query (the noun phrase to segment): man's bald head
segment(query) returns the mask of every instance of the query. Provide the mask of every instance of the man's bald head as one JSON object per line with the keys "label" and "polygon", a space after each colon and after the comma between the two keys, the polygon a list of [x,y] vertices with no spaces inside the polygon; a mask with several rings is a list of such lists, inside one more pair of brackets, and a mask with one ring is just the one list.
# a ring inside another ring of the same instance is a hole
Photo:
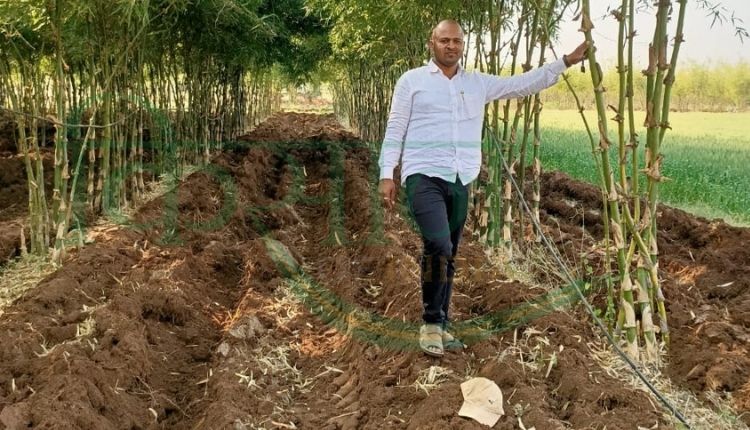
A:
{"label": "man's bald head", "polygon": [[451,19],[447,19],[439,22],[433,29],[431,35],[431,39],[435,39],[438,34],[445,32],[451,32],[456,30],[460,33],[463,38],[463,30],[460,25],[456,20]]}
{"label": "man's bald head", "polygon": [[454,20],[443,20],[435,26],[428,44],[433,56],[433,59],[438,66],[447,70],[450,69],[455,73],[455,68],[463,54],[463,44],[464,34],[460,25]]}

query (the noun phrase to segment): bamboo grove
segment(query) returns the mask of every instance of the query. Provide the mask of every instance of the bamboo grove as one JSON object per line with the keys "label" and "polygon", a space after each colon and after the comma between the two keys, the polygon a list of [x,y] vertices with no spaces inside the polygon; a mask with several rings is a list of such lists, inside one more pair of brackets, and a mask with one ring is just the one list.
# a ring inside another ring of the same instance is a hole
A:
{"label": "bamboo grove", "polygon": [[[589,95],[569,94],[579,107],[590,145],[601,188],[608,299],[604,315],[632,357],[653,363],[669,339],[665,299],[659,283],[657,221],[663,145],[667,130],[687,0],[613,0],[609,31],[619,41],[615,83],[605,87],[605,74],[598,62],[589,0],[422,0],[410,2],[391,0],[254,0],[148,1],[17,0],[0,3],[0,108],[13,115],[28,180],[30,214],[27,229],[33,254],[47,254],[51,248],[53,260],[60,261],[72,229],[85,220],[131,207],[142,199],[150,180],[179,175],[187,166],[206,164],[213,154],[279,106],[281,86],[314,80],[329,82],[336,112],[376,151],[386,128],[393,85],[403,72],[429,59],[426,43],[433,24],[449,16],[459,20],[465,31],[464,68],[508,77],[542,66],[555,58],[556,35],[566,16],[576,16],[589,47],[586,69],[590,80]],[[472,210],[476,234],[490,246],[512,256],[538,242],[544,145],[542,98],[538,95],[492,103],[486,107],[483,174],[472,189]],[[639,78],[634,58],[636,13],[653,20],[648,63]],[[44,158],[53,147],[53,186],[46,190]],[[588,119],[581,101],[593,99],[596,120]],[[635,123],[635,112],[646,110],[645,134]],[[514,192],[514,180],[526,192],[523,197]],[[530,202],[530,216],[522,206],[522,199]]]}
{"label": "bamboo grove", "polygon": [[[24,158],[29,187],[29,216],[30,251],[41,256],[52,250],[53,261],[61,261],[69,231],[97,215],[122,211],[141,200],[149,181],[168,175],[179,175],[186,166],[205,164],[217,150],[278,107],[281,83],[302,80],[328,51],[325,26],[318,20],[306,15],[299,0],[279,1],[206,0],[193,4],[176,0],[141,2],[128,1],[16,0],[0,4],[0,107],[16,121],[18,149]],[[54,149],[54,178],[52,189],[45,189],[44,158],[50,144]]]}
{"label": "bamboo grove", "polygon": [[[594,154],[601,156],[599,164],[602,194],[607,215],[604,220],[612,241],[605,245],[614,248],[619,290],[616,331],[624,331],[628,355],[649,362],[658,362],[660,345],[669,343],[669,332],[664,295],[661,288],[658,269],[657,212],[659,185],[665,178],[661,174],[662,153],[661,148],[669,123],[671,91],[675,81],[677,61],[684,36],[683,32],[687,0],[659,1],[654,5],[655,21],[652,38],[649,45],[648,65],[642,73],[646,76],[646,95],[645,145],[639,141],[639,130],[635,124],[634,83],[634,53],[636,0],[622,0],[620,7],[612,11],[612,16],[618,25],[618,51],[617,68],[619,80],[616,90],[616,105],[608,104],[606,98],[608,90],[604,86],[602,69],[596,59],[596,50],[592,35],[593,23],[591,17],[589,0],[583,0],[581,30],[592,48],[588,54],[589,69],[595,96],[598,130],[598,146],[594,147]],[[615,138],[610,138],[607,106],[614,112]],[[669,46],[668,22],[676,14],[676,22],[671,50]],[[612,164],[611,151],[616,153]]]}
{"label": "bamboo grove", "polygon": [[[424,63],[429,56],[425,44],[432,24],[445,17],[458,17],[466,33],[464,66],[468,69],[509,76],[539,67],[555,56],[555,37],[565,13],[580,20],[582,36],[589,42],[588,70],[596,120],[587,118],[581,95],[575,93],[571,84],[569,98],[577,101],[590,142],[595,167],[600,177],[605,238],[602,244],[606,258],[607,307],[603,312],[613,332],[622,338],[629,356],[647,362],[658,362],[660,347],[669,341],[665,299],[659,283],[657,233],[657,210],[662,158],[660,149],[669,126],[670,102],[683,33],[686,0],[659,0],[653,4],[639,0],[619,0],[609,17],[617,23],[609,28],[619,41],[615,102],[607,101],[608,92],[603,83],[604,72],[597,61],[589,1],[541,0],[517,1],[442,1],[438,10],[433,2],[416,2],[406,5],[401,2],[338,1],[313,0],[309,3],[321,7],[333,23],[331,33],[333,56],[328,66],[333,71],[337,110],[376,148],[384,132],[388,113],[389,90],[403,71]],[[539,95],[489,104],[486,111],[487,137],[482,145],[487,179],[474,186],[473,209],[477,232],[491,248],[503,248],[508,253],[539,240],[538,225],[540,210],[543,134],[539,124],[543,109]],[[636,14],[655,21],[644,78],[636,79],[634,22]],[[513,188],[511,178],[527,191],[533,220],[528,219]],[[640,143],[634,112],[647,110],[645,142]],[[637,105],[633,93],[645,94],[646,106]],[[667,23],[671,19],[675,28],[670,40]],[[635,88],[636,83],[644,83],[646,88]]]}
{"label": "bamboo grove", "polygon": [[[321,10],[332,21],[331,38],[333,53],[329,66],[332,79],[337,113],[348,119],[351,126],[376,149],[384,133],[390,106],[390,93],[396,80],[404,71],[422,64],[429,57],[425,42],[434,23],[445,17],[454,16],[465,26],[466,38],[464,63],[467,68],[489,73],[514,75],[545,64],[549,55],[549,45],[564,12],[577,4],[571,0],[549,0],[511,1],[507,0],[422,2],[338,1],[310,0],[309,4]],[[512,192],[510,182],[502,167],[499,157],[503,157],[522,182],[526,180],[524,166],[530,163],[535,166],[532,170],[534,216],[538,221],[541,171],[540,152],[541,136],[539,118],[542,110],[540,98],[536,96],[517,100],[494,103],[487,108],[487,122],[503,144],[499,149],[488,140],[484,143],[485,165],[490,180],[475,189],[474,206],[480,236],[492,247],[504,247],[510,252],[515,235],[523,237],[530,225]]]}

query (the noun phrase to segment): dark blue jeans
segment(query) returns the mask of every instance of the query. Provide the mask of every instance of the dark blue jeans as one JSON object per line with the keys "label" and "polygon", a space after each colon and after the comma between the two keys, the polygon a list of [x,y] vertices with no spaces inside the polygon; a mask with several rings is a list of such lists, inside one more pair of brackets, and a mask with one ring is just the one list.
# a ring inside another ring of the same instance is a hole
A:
{"label": "dark blue jeans", "polygon": [[441,179],[414,173],[406,179],[407,200],[409,209],[419,228],[423,241],[423,251],[421,259],[421,278],[423,302],[423,320],[427,323],[444,325],[448,322],[449,310],[455,266],[454,261],[467,215],[468,201],[468,187],[457,178],[454,184]]}

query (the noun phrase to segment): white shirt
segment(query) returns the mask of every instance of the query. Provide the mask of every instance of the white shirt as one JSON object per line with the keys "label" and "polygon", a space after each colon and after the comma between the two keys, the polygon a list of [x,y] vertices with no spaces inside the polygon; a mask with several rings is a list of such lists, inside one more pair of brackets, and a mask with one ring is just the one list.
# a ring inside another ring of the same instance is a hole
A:
{"label": "white shirt", "polygon": [[402,158],[402,183],[410,175],[418,173],[452,182],[458,177],[464,185],[478,178],[481,162],[481,138],[484,115],[484,107],[488,102],[498,99],[516,98],[534,94],[555,84],[567,67],[561,59],[529,72],[511,77],[503,77],[474,72],[467,72],[460,67],[453,79],[448,79],[433,61],[424,66],[407,71],[400,77],[395,86],[388,122],[379,160],[380,179],[392,179],[394,169]]}

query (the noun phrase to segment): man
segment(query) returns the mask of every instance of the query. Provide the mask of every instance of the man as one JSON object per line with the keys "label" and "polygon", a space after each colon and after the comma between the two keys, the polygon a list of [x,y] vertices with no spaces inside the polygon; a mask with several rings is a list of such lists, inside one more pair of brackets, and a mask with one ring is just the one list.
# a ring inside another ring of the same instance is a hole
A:
{"label": "man", "polygon": [[556,83],[560,74],[569,67],[583,60],[586,50],[585,42],[561,59],[519,76],[503,77],[465,71],[458,63],[463,54],[464,34],[459,24],[452,20],[444,20],[435,27],[428,43],[433,59],[425,66],[408,71],[400,77],[394,89],[391,110],[379,160],[380,172],[379,191],[387,207],[392,208],[396,198],[396,186],[393,180],[394,169],[402,159],[401,178],[406,187],[408,206],[419,228],[423,241],[421,276],[424,323],[420,330],[420,347],[427,355],[442,356],[445,348],[461,347],[460,343],[446,330],[455,268],[454,263],[462,230],[466,219],[468,186],[479,175],[481,160],[481,138],[485,104],[493,100],[515,98],[534,94]]}

